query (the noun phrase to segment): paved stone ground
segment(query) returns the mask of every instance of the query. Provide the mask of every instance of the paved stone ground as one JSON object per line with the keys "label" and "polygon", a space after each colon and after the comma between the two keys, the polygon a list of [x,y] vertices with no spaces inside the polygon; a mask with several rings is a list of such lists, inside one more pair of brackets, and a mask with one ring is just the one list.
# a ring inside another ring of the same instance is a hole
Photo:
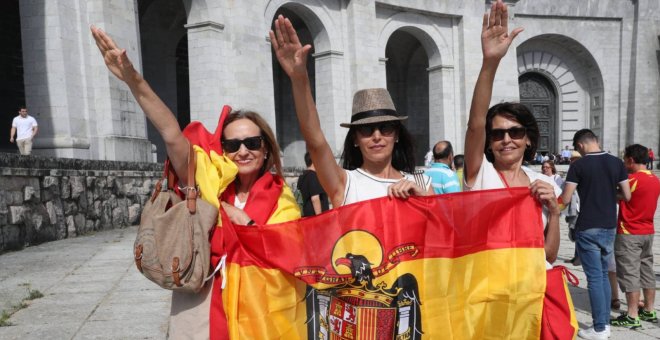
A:
{"label": "paved stone ground", "polygon": [[[135,268],[130,252],[137,228],[130,228],[101,232],[91,235],[33,246],[21,251],[0,255],[0,310],[10,310],[28,296],[28,289],[40,291],[45,296],[31,301],[8,319],[12,326],[0,327],[0,339],[166,339],[169,312],[170,294],[141,276]],[[586,327],[592,324],[585,279],[582,268],[567,264],[568,268],[580,278],[579,287],[570,287],[580,327]],[[643,322],[643,328],[638,330],[612,328],[612,339],[660,339],[660,327],[656,324]],[[562,223],[562,239],[558,264],[572,257],[574,246],[567,238],[567,226]],[[656,276],[660,275],[660,242],[656,242],[654,249],[656,256]],[[656,225],[660,225],[660,215],[656,214]],[[617,312],[613,312],[611,317],[616,317]],[[656,300],[656,310],[660,306]],[[625,301],[623,293],[620,298]]]}

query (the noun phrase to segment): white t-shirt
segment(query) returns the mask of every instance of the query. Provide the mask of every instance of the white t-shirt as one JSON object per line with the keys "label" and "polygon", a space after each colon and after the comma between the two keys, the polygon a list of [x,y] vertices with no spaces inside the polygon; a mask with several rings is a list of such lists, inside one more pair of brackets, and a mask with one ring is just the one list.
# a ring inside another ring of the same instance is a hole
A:
{"label": "white t-shirt", "polygon": [[33,117],[28,115],[24,118],[19,115],[13,119],[12,125],[17,131],[16,140],[20,140],[27,139],[32,137],[32,129],[37,126],[37,122]]}
{"label": "white t-shirt", "polygon": [[[493,164],[488,161],[485,155],[484,155],[481,166],[479,170],[474,184],[472,187],[468,187],[467,183],[464,183],[464,191],[468,191],[492,189],[500,189],[508,187],[502,180],[498,172],[494,167]],[[552,178],[534,171],[524,166],[520,167],[529,178],[531,183],[538,179],[546,182],[552,185],[558,198],[561,194],[561,190]],[[549,212],[545,206],[542,207],[542,219],[543,227],[545,228],[548,220]],[[553,266],[546,262],[546,267],[551,268]]]}
{"label": "white t-shirt", "polygon": [[[347,174],[347,179],[344,196],[343,205],[354,203],[371,199],[383,197],[387,196],[387,188],[391,185],[400,181],[402,179],[387,179],[374,176],[359,168],[354,170],[345,170]],[[424,175],[418,175],[423,181],[425,190],[429,190],[431,183],[431,177]],[[401,172],[405,179],[415,182],[415,176],[407,173]]]}

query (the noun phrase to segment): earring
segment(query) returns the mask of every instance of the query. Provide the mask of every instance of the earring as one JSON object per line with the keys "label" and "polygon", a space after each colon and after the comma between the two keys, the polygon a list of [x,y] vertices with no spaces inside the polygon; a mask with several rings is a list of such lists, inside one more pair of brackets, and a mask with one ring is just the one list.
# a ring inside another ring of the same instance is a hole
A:
{"label": "earring", "polygon": [[264,158],[265,160],[268,159],[268,154],[265,154]]}
{"label": "earring", "polygon": [[398,143],[400,141],[397,139],[396,138],[395,143]]}
{"label": "earring", "polygon": [[354,148],[355,146],[357,149],[358,145],[359,144],[354,144]]}

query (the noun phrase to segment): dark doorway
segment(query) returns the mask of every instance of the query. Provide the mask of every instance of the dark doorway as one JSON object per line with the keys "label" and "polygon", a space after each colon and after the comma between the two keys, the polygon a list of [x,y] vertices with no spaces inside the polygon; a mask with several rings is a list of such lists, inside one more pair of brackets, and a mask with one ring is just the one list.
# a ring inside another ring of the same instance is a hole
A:
{"label": "dark doorway", "polygon": [[[275,114],[276,118],[276,132],[278,143],[283,151],[292,143],[303,140],[300,130],[294,106],[290,79],[279,64],[274,53],[272,53],[272,62]],[[308,44],[312,45],[312,49],[308,55],[307,66],[313,98],[316,99],[315,94],[315,64],[313,56],[314,50],[313,38],[309,29],[300,16],[293,11],[282,6],[274,15],[272,22],[280,15],[282,15],[290,20],[297,33],[302,45]],[[291,164],[285,164],[285,166],[291,166]],[[275,30],[272,24],[271,29]]]}
{"label": "dark doorway", "polygon": [[7,138],[0,138],[0,152],[17,152],[17,147],[9,142],[9,133],[13,118],[18,115],[18,107],[25,104],[25,94],[23,74],[23,63],[19,6],[19,0],[4,0],[0,2],[0,32],[4,32],[0,37],[0,46],[4,47],[0,51],[0,95],[0,125],[4,133],[6,133]]}
{"label": "dark doorway", "polygon": [[[408,120],[404,121],[415,142],[415,159],[416,165],[424,165],[424,157],[428,150],[429,142],[429,79],[428,74],[429,60],[426,52],[418,39],[408,32],[398,30],[392,34],[387,43],[385,53],[387,60],[386,66],[387,86],[399,115],[408,116]],[[439,141],[443,136],[435,136]]]}
{"label": "dark doorway", "polygon": [[551,152],[556,154],[558,151],[557,126],[556,94],[553,84],[545,77],[540,74],[531,72],[526,73],[519,77],[519,83],[520,99],[521,103],[527,106],[536,118],[540,134],[538,152]]}
{"label": "dark doorway", "polygon": [[190,92],[189,69],[188,46],[188,42],[187,35],[184,35],[177,46],[176,53],[176,71],[177,93],[177,120],[180,127],[185,128],[190,122]]}

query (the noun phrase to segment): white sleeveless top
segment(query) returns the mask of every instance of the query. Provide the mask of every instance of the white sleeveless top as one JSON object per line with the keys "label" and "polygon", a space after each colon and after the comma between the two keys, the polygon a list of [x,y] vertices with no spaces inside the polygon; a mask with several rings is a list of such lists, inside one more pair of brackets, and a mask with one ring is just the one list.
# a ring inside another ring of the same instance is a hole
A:
{"label": "white sleeveless top", "polygon": [[[359,168],[354,170],[345,170],[347,174],[347,178],[344,195],[343,205],[354,203],[371,199],[383,197],[387,196],[387,188],[391,185],[400,181],[402,179],[387,179],[374,176]],[[431,177],[424,175],[417,175],[423,182],[425,191],[429,189],[431,184]],[[410,181],[415,182],[415,175],[401,172],[405,179]]]}

